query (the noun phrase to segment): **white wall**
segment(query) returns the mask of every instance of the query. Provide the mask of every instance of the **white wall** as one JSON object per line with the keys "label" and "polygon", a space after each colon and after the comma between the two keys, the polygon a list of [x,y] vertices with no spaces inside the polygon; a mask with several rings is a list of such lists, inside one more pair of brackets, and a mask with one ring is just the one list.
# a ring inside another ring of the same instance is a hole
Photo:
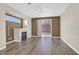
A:
{"label": "white wall", "polygon": [[6,48],[6,30],[5,25],[6,27],[5,23],[6,25],[5,20],[6,19],[1,19],[0,17],[0,50]]}
{"label": "white wall", "polygon": [[77,52],[79,53],[79,4],[73,4],[71,5],[67,8],[67,9],[61,16],[61,24],[60,22],[61,26],[60,25],[61,29],[60,27],[61,30],[61,39],[63,40],[69,45]]}
{"label": "white wall", "polygon": [[42,24],[42,21],[40,20],[38,20],[38,36],[41,36],[42,26],[41,28]]}
{"label": "white wall", "polygon": [[0,7],[0,50],[4,48],[6,48],[6,21],[7,19],[8,21],[9,17],[5,15],[6,12],[11,14],[22,18],[25,19],[26,16],[15,9],[10,7],[10,6],[5,5],[7,4],[2,4],[1,2]]}
{"label": "white wall", "polygon": [[[25,19],[24,22],[24,28],[28,29],[27,30],[27,38],[30,38],[31,36],[31,18],[27,17],[26,21]],[[28,24],[25,24],[26,23]]]}

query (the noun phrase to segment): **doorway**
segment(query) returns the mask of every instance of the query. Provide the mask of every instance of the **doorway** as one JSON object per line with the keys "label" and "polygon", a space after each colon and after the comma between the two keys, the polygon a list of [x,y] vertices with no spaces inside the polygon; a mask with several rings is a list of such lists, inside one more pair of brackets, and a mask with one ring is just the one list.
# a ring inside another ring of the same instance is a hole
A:
{"label": "doorway", "polygon": [[39,37],[43,36],[47,37],[60,38],[60,17],[58,16],[54,17],[44,17],[36,18],[32,18],[32,25],[31,23],[32,29],[32,36]]}
{"label": "doorway", "polygon": [[38,35],[42,37],[52,37],[52,19],[39,19],[38,22]]}

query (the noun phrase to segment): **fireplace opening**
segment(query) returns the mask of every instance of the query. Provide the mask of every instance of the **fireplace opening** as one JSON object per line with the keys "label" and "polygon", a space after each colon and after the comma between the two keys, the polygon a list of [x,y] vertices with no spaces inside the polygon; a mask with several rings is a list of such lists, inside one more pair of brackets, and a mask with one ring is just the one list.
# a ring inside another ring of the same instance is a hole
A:
{"label": "fireplace opening", "polygon": [[22,41],[26,41],[27,37],[27,32],[22,32],[22,36],[20,37],[22,37]]}

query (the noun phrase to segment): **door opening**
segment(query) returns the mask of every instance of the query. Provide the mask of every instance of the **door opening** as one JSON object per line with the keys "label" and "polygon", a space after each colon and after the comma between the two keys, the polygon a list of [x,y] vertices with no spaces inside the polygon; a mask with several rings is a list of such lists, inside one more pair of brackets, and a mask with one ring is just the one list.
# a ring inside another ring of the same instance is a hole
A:
{"label": "door opening", "polygon": [[[39,27],[38,25],[39,29],[40,30],[38,30],[40,34],[41,37],[52,37],[52,19],[40,19],[42,20],[38,20],[38,23]],[[39,24],[39,22],[40,22],[40,23]]]}

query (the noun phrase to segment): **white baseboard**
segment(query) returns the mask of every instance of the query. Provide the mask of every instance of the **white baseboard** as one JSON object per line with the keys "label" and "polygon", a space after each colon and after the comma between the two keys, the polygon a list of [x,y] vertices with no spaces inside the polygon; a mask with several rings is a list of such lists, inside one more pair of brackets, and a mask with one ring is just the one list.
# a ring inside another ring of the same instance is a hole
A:
{"label": "white baseboard", "polygon": [[61,38],[59,37],[52,37],[55,38]]}
{"label": "white baseboard", "polygon": [[39,36],[30,36],[33,37],[41,37]]}
{"label": "white baseboard", "polygon": [[65,40],[61,38],[61,40],[62,40],[71,48],[78,54],[79,54],[79,51],[78,51],[71,45],[66,41]]}
{"label": "white baseboard", "polygon": [[2,50],[6,48],[7,47],[4,47],[0,48],[0,50]]}
{"label": "white baseboard", "polygon": [[14,42],[14,40],[9,42],[5,43],[7,44],[11,44],[10,43]]}
{"label": "white baseboard", "polygon": [[[61,38],[59,37],[52,36],[54,37],[50,36],[45,36],[48,37],[57,38]],[[33,37],[43,37],[41,36],[30,36]]]}

